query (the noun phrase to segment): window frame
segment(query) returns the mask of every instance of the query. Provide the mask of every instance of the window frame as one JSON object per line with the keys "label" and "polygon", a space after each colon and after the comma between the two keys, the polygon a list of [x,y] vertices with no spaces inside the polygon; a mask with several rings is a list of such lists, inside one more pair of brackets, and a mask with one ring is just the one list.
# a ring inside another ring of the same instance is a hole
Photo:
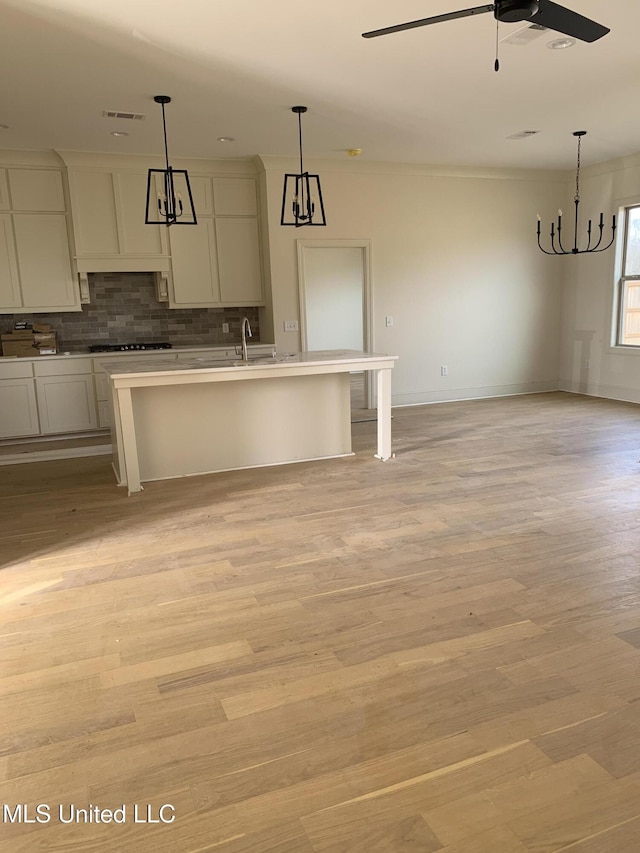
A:
{"label": "window frame", "polygon": [[615,314],[615,327],[614,346],[618,351],[622,349],[630,352],[640,352],[640,341],[636,344],[623,341],[626,315],[625,308],[626,295],[629,282],[640,287],[640,272],[635,275],[625,275],[628,245],[628,229],[631,209],[640,211],[640,201],[635,199],[634,203],[626,203],[622,209],[622,223],[621,234],[620,273],[617,277]]}

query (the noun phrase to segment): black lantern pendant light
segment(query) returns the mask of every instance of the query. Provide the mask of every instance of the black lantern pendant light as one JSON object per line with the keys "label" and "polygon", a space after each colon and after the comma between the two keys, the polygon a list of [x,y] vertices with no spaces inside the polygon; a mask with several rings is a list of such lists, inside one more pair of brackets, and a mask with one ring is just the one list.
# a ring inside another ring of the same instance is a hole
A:
{"label": "black lantern pendant light", "polygon": [[574,198],[575,209],[574,216],[574,244],[573,248],[565,250],[562,244],[562,210],[558,211],[557,223],[551,222],[550,241],[551,250],[544,249],[541,243],[541,217],[537,216],[537,232],[538,246],[547,255],[560,255],[590,253],[606,251],[614,243],[616,228],[616,215],[612,216],[611,237],[607,245],[601,246],[604,227],[604,215],[601,211],[598,224],[599,230],[596,242],[592,246],[592,241],[595,237],[592,233],[592,220],[588,220],[587,235],[588,239],[586,248],[578,249],[578,225],[580,198],[580,189],[579,184],[580,166],[581,138],[586,135],[586,131],[577,131],[572,134],[578,139],[576,182],[576,190]]}
{"label": "black lantern pendant light", "polygon": [[291,111],[298,114],[300,171],[296,174],[285,174],[283,193],[281,219],[281,225],[300,227],[305,226],[326,226],[326,221],[319,176],[303,171],[302,144],[301,115],[307,111],[307,106],[293,106]]}
{"label": "black lantern pendant light", "polygon": [[165,113],[165,105],[171,102],[171,97],[164,95],[156,95],[153,100],[161,105],[163,125],[166,169],[149,169],[147,183],[145,224],[180,225],[196,225],[197,221],[188,174],[186,170],[174,169],[169,165]]}

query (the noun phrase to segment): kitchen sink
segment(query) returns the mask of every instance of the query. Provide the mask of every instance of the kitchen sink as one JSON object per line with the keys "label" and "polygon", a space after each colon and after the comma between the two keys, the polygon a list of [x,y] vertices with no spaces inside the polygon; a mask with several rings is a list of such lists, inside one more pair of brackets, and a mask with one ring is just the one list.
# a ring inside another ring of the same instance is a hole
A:
{"label": "kitchen sink", "polygon": [[269,356],[249,356],[248,361],[245,362],[241,359],[214,359],[206,356],[189,359],[189,362],[204,366],[208,368],[218,368],[241,367],[257,365],[270,365],[287,362],[292,357],[288,354],[275,355]]}

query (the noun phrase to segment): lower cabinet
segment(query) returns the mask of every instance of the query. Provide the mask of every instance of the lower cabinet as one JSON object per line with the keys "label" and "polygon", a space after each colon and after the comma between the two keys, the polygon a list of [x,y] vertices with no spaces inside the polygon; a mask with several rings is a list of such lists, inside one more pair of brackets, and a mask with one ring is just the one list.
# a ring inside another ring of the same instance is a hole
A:
{"label": "lower cabinet", "polygon": [[[110,388],[109,379],[102,367],[103,362],[126,361],[132,354],[114,354],[97,357],[21,359],[0,363],[0,440],[43,435],[68,434],[111,428]],[[224,348],[206,347],[201,350],[193,349],[163,353],[163,359],[226,359],[238,357],[237,347]],[[254,344],[250,346],[251,356],[269,356],[274,349],[272,344]],[[154,358],[150,352],[144,358]]]}
{"label": "lower cabinet", "polygon": [[8,371],[0,372],[0,438],[26,437],[38,435],[40,431],[34,384],[34,380],[31,374],[31,365],[28,365],[30,375],[13,378],[2,378]]}
{"label": "lower cabinet", "polygon": [[92,360],[88,358],[65,361],[35,362],[36,388],[41,434],[77,432],[98,429],[98,423],[92,367]]}

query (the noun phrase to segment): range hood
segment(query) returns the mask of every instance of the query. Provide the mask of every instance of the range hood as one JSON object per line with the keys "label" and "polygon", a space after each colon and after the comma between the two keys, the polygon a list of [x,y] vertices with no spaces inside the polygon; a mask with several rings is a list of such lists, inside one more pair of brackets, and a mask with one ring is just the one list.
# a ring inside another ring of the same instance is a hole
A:
{"label": "range hood", "polygon": [[168,273],[170,269],[170,258],[166,256],[149,256],[145,257],[117,256],[87,257],[75,257],[76,266],[78,273],[91,273],[96,272],[111,273],[142,272],[157,272]]}

